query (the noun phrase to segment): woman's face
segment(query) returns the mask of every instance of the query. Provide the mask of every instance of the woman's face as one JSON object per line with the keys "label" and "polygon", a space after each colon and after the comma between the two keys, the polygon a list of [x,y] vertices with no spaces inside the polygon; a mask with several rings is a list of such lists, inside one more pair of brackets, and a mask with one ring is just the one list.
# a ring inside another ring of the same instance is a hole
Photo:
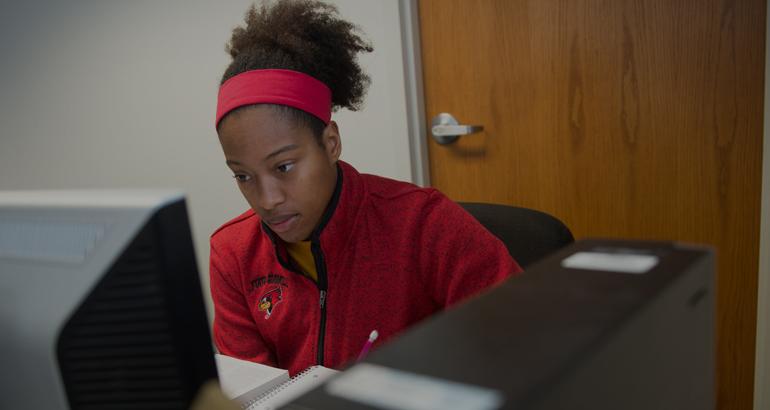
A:
{"label": "woman's face", "polygon": [[218,129],[219,139],[225,155],[227,165],[232,171],[240,189],[250,206],[275,233],[284,241],[292,243],[307,239],[318,224],[335,188],[337,176],[336,164],[341,152],[341,143],[336,124],[332,121],[324,130],[320,145],[309,128],[297,125],[268,105],[257,105],[232,112],[223,119]]}

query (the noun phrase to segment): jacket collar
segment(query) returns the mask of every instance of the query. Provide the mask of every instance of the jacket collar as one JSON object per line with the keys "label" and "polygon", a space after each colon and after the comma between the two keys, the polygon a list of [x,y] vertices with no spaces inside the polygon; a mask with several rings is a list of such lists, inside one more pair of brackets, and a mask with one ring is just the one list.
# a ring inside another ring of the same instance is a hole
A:
{"label": "jacket collar", "polygon": [[309,239],[314,242],[318,241],[324,229],[329,223],[334,215],[338,205],[342,190],[344,177],[341,165],[338,162],[337,167],[337,177],[334,191],[318,224],[315,229],[311,233]]}

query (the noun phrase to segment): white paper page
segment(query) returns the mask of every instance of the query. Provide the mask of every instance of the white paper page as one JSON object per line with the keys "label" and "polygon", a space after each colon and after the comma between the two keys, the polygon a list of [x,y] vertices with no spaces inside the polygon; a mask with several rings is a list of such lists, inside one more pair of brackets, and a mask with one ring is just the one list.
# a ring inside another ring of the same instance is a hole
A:
{"label": "white paper page", "polygon": [[276,368],[219,354],[215,354],[216,362],[219,375],[220,386],[225,396],[241,404],[247,403],[264,394],[268,391],[289,380],[289,375],[287,370]]}

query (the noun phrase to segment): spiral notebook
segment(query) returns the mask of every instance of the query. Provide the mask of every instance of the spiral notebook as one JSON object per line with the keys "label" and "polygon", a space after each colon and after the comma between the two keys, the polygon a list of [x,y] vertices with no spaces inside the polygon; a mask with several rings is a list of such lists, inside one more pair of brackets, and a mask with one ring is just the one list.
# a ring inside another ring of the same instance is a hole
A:
{"label": "spiral notebook", "polygon": [[313,366],[298,374],[294,377],[290,378],[287,370],[272,367],[219,354],[215,354],[221,389],[225,396],[239,404],[242,409],[255,410],[271,410],[289,402],[317,386],[330,377],[339,372],[335,370],[320,366]]}
{"label": "spiral notebook", "polygon": [[242,408],[248,410],[274,410],[288,403],[321,384],[328,379],[338,373],[338,371],[321,366],[312,366],[292,378],[251,401],[244,404]]}

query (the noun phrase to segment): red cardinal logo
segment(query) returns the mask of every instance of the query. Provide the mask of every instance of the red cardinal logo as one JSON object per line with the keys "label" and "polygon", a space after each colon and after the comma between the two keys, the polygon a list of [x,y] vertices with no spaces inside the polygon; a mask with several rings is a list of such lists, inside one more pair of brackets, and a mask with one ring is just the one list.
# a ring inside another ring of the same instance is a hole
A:
{"label": "red cardinal logo", "polygon": [[282,290],[280,286],[266,292],[259,300],[258,309],[262,312],[266,312],[265,319],[269,319],[275,306],[282,301]]}

